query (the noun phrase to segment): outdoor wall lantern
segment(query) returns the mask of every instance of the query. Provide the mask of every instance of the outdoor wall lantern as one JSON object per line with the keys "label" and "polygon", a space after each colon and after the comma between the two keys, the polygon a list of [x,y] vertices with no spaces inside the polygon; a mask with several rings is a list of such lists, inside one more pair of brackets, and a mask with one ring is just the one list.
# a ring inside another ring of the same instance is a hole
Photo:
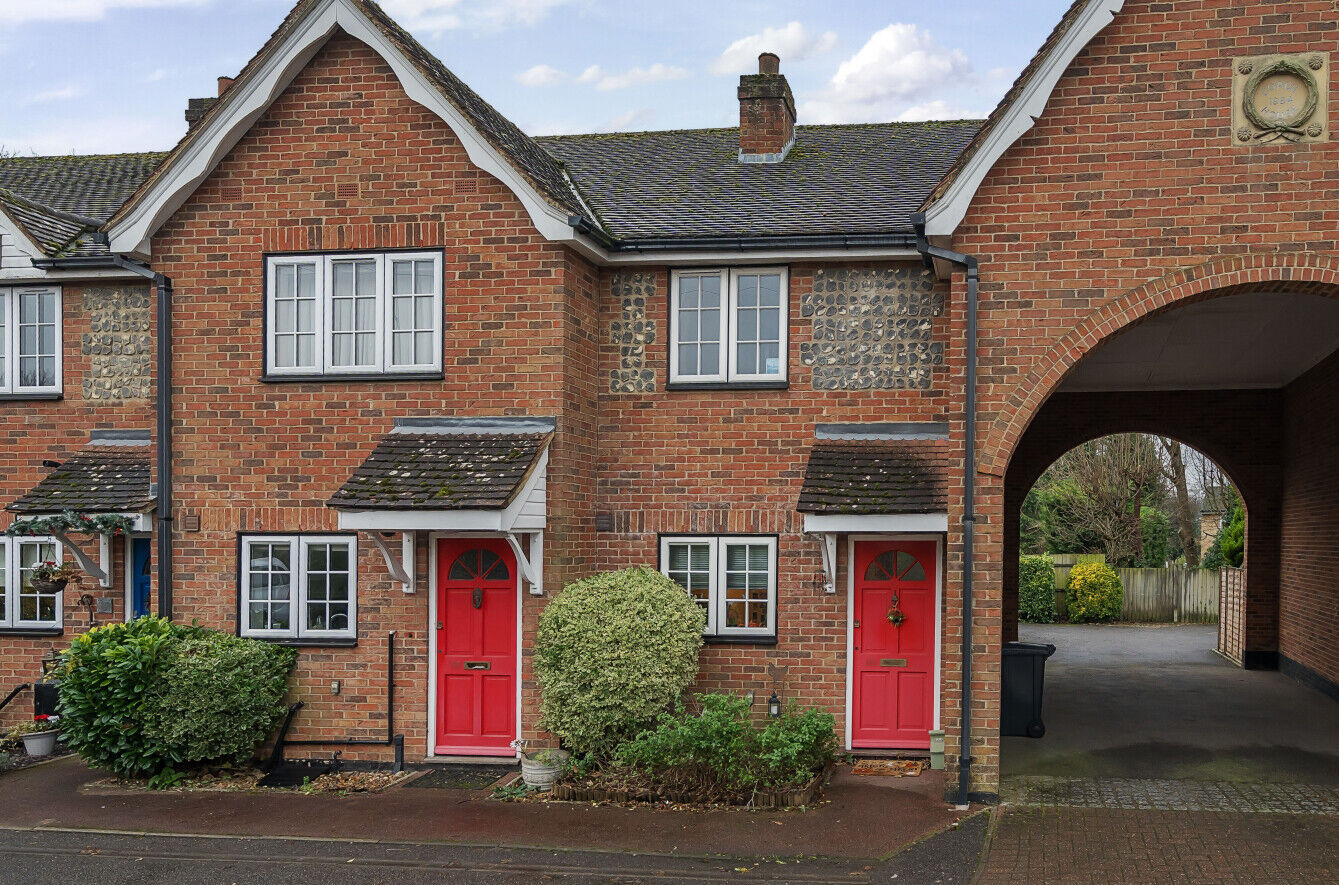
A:
{"label": "outdoor wall lantern", "polygon": [[768,701],[768,715],[772,718],[779,718],[781,714],[781,702],[776,692],[773,691]]}

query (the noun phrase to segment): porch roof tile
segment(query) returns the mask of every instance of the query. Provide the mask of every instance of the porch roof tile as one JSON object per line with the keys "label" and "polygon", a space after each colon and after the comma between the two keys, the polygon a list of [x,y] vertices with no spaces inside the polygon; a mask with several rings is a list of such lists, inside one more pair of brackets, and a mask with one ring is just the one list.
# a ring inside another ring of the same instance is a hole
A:
{"label": "porch roof tile", "polygon": [[801,512],[835,514],[904,514],[941,513],[947,511],[950,452],[947,442],[940,440],[906,439],[873,442],[824,440],[816,442],[809,456],[797,509]]}
{"label": "porch roof tile", "polygon": [[5,510],[22,514],[40,514],[73,511],[83,513],[142,513],[154,507],[155,499],[151,486],[152,450],[149,446],[90,446],[67,458],[29,491],[8,505]]}

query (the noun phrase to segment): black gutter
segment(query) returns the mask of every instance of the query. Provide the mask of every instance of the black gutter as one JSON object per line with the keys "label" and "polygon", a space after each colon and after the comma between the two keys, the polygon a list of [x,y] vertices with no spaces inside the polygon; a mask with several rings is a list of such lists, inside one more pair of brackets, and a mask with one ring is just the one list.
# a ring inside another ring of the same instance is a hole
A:
{"label": "black gutter", "polygon": [[157,531],[157,553],[158,615],[171,620],[173,603],[172,586],[172,447],[171,320],[172,284],[170,279],[142,264],[117,255],[37,259],[31,261],[35,267],[51,270],[82,270],[116,268],[128,271],[152,281],[155,289],[157,320],[155,349],[157,362],[157,383],[156,387],[158,492],[156,508]]}
{"label": "black gutter", "polygon": [[961,266],[966,270],[967,293],[966,389],[963,540],[964,546],[962,576],[963,597],[961,657],[961,712],[959,764],[958,805],[966,806],[970,799],[971,737],[971,696],[973,620],[973,590],[975,503],[978,324],[979,265],[976,257],[932,245],[925,236],[925,215],[917,212],[912,219],[917,232],[917,249],[924,257],[926,267],[931,267],[935,258]]}
{"label": "black gutter", "polygon": [[917,248],[917,237],[914,233],[896,232],[861,234],[800,235],[779,236],[654,238],[623,240],[613,238],[582,215],[570,215],[567,221],[573,229],[596,240],[598,244],[613,253],[638,252],[657,252],[687,249],[709,251],[737,251],[745,249],[842,248]]}

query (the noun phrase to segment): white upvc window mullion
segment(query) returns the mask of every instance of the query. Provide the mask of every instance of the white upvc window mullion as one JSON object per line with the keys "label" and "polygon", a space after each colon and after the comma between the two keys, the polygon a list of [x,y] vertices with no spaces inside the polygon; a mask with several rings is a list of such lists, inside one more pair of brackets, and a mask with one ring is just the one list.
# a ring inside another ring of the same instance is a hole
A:
{"label": "white upvc window mullion", "polygon": [[5,600],[0,613],[0,626],[18,629],[43,628],[59,628],[63,623],[63,591],[48,593],[39,592],[31,586],[31,572],[38,565],[46,561],[61,562],[63,558],[63,546],[52,537],[12,537],[3,539],[3,579],[0,583],[3,587]]}
{"label": "white upvc window mullion", "polygon": [[384,372],[383,348],[385,307],[384,298],[384,272],[381,256],[373,254],[357,255],[329,255],[325,259],[325,371],[332,374]]}
{"label": "white upvc window mullion", "polygon": [[60,287],[42,286],[0,287],[0,393],[17,394],[59,393],[62,388],[63,364],[63,327],[62,292]]}
{"label": "white upvc window mullion", "polygon": [[783,380],[788,376],[786,363],[788,335],[787,311],[788,303],[787,272],[776,268],[743,268],[730,271],[729,378],[733,381],[770,381]]}
{"label": "white upvc window mullion", "polygon": [[661,572],[681,585],[708,612],[703,634],[711,636],[768,637],[776,635],[777,583],[777,539],[772,536],[662,536],[660,558]]}
{"label": "white upvc window mullion", "polygon": [[304,638],[345,638],[355,636],[356,614],[356,539],[351,536],[302,536],[300,540],[300,579],[298,583],[298,611],[297,634]]}
{"label": "white upvc window mullion", "polygon": [[298,606],[296,596],[300,580],[298,536],[257,536],[244,539],[242,544],[241,615],[241,635],[259,638],[295,638],[297,633]]}
{"label": "white upvc window mullion", "polygon": [[317,256],[288,256],[270,259],[268,269],[266,319],[268,334],[266,371],[271,374],[317,374],[323,370],[325,357],[324,312],[324,262]]}
{"label": "white upvc window mullion", "polygon": [[311,640],[356,638],[357,598],[357,543],[354,535],[298,535],[244,535],[241,546],[240,581],[240,633],[244,636],[265,639]]}
{"label": "white upvc window mullion", "polygon": [[715,635],[717,628],[717,607],[714,590],[717,572],[717,548],[716,539],[711,537],[664,537],[661,542],[661,555],[662,571],[669,577],[680,584],[706,612],[705,635]]}
{"label": "white upvc window mullion", "polygon": [[719,382],[727,380],[727,350],[729,306],[727,271],[722,270],[706,271],[673,271],[671,275],[670,346],[670,381]]}
{"label": "white upvc window mullion", "polygon": [[13,627],[16,591],[15,586],[17,582],[13,578],[15,573],[12,539],[8,538],[0,538],[0,628]]}
{"label": "white upvc window mullion", "polygon": [[13,372],[10,363],[11,356],[14,352],[13,331],[13,325],[10,315],[12,296],[12,290],[8,288],[0,288],[0,393],[7,393],[12,391]]}
{"label": "white upvc window mullion", "polygon": [[395,253],[386,255],[384,280],[385,302],[384,327],[386,331],[385,368],[387,372],[432,371],[442,369],[442,269],[440,253]]}

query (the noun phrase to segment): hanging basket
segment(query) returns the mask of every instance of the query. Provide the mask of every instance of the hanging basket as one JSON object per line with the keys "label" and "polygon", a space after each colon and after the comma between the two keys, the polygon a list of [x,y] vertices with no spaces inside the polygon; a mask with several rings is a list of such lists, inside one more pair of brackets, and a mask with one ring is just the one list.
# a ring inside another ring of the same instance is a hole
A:
{"label": "hanging basket", "polygon": [[62,592],[68,584],[68,580],[56,580],[34,579],[30,583],[33,589],[42,594],[50,594]]}

